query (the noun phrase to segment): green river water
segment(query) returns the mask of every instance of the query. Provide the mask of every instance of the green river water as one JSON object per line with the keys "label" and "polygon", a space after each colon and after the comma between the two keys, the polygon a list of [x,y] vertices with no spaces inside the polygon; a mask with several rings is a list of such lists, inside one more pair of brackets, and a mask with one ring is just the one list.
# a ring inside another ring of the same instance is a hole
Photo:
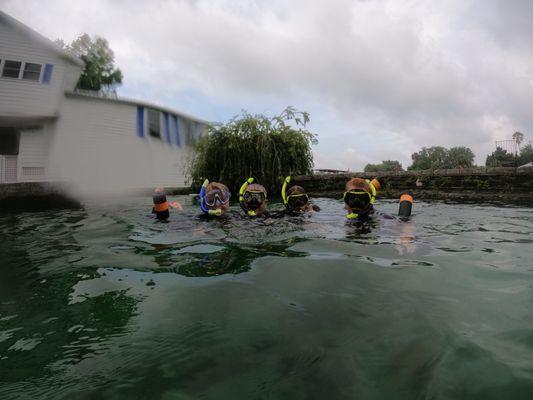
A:
{"label": "green river water", "polygon": [[[156,223],[149,215],[150,197],[90,203],[84,208],[0,214],[0,399],[514,399],[533,399],[533,208],[469,204],[417,203],[411,222],[378,218],[375,224],[360,226],[346,222],[340,199],[314,199],[323,210],[309,218],[287,218],[268,220],[248,220],[238,217],[239,207],[232,207],[233,216],[226,220],[202,221],[188,197],[181,197],[186,212],[172,214],[172,223]],[[395,215],[398,203],[381,200],[376,208]]]}

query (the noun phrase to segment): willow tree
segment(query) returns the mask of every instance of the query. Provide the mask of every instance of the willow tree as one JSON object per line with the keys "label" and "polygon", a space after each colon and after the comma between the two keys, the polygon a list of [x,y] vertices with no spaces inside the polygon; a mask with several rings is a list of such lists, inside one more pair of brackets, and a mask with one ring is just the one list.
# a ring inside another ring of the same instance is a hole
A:
{"label": "willow tree", "polygon": [[263,184],[270,193],[279,193],[282,181],[285,176],[311,173],[313,166],[313,158],[311,145],[317,143],[316,136],[305,128],[310,119],[308,113],[296,111],[293,107],[288,107],[280,115],[272,117],[261,115],[253,115],[245,112],[235,117],[227,123],[210,127],[209,134],[197,143],[193,157],[189,166],[193,187],[199,187],[205,178],[224,183],[236,193],[243,181],[249,177],[254,177],[258,183]]}

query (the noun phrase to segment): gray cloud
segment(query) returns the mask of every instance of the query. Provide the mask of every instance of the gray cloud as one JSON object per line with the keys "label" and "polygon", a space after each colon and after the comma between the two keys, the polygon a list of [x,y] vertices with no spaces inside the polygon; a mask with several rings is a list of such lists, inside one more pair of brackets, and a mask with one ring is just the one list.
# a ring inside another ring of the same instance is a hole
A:
{"label": "gray cloud", "polygon": [[[312,128],[320,134],[320,143],[316,150],[318,166],[356,169],[385,158],[400,159],[406,166],[412,152],[429,145],[466,145],[472,147],[481,163],[496,138],[509,138],[515,130],[521,130],[533,141],[533,118],[530,110],[533,103],[533,51],[530,42],[533,32],[533,2],[522,0],[510,4],[502,0],[434,2],[394,1],[240,1],[220,0],[135,2],[98,0],[84,3],[57,0],[49,2],[44,10],[40,2],[32,0],[3,0],[2,9],[51,38],[60,37],[70,40],[79,32],[98,34],[109,39],[126,77],[125,91],[160,102],[194,89],[211,104],[220,104],[225,110],[278,111],[288,104],[312,111]],[[213,114],[200,116],[213,119],[216,111],[207,111]]]}

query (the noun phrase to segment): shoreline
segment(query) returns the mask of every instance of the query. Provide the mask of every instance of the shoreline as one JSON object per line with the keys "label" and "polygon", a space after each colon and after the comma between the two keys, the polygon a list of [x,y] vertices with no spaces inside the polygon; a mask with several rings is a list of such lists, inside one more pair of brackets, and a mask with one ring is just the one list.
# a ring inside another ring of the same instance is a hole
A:
{"label": "shoreline", "polygon": [[[533,169],[520,170],[516,168],[498,167],[500,168],[473,168],[469,169],[410,171],[372,173],[356,172],[352,173],[293,176],[293,182],[302,185],[310,196],[319,197],[331,197],[342,196],[346,181],[353,177],[369,179],[376,177],[383,181],[383,187],[378,193],[378,198],[397,199],[403,191],[412,189],[415,199],[426,200],[438,200],[469,203],[484,202],[533,206]],[[69,185],[63,182],[25,182],[23,183],[10,183],[0,185],[0,207],[6,211],[16,209],[42,209],[68,207],[78,208],[83,206],[83,200],[77,199],[69,189]],[[102,197],[114,198],[135,195],[152,195],[153,188],[129,189],[121,193],[109,194]],[[166,187],[167,195],[182,195],[197,194],[190,187]]]}

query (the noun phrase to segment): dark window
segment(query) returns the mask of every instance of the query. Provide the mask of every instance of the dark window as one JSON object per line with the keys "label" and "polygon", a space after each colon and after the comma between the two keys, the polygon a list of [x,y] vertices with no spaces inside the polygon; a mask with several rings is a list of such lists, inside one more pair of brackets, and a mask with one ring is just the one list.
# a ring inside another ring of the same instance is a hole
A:
{"label": "dark window", "polygon": [[16,61],[6,60],[4,66],[2,76],[5,77],[14,78],[18,78],[20,73],[21,65],[23,63]]}
{"label": "dark window", "polygon": [[160,115],[159,111],[151,109],[148,109],[148,124],[149,132],[150,136],[154,137],[161,138],[160,131]]}
{"label": "dark window", "polygon": [[188,146],[192,146],[196,143],[194,135],[194,129],[192,121],[186,119],[182,119],[180,122],[182,123],[182,131],[185,138],[185,141]]}
{"label": "dark window", "polygon": [[13,128],[0,128],[0,155],[19,155],[19,143],[20,135],[19,131]]}
{"label": "dark window", "polygon": [[26,63],[24,69],[23,75],[23,79],[38,81],[39,80],[42,66],[41,64],[30,63]]}
{"label": "dark window", "polygon": [[178,117],[175,115],[173,115],[172,118],[174,129],[176,144],[179,147],[181,147],[180,133],[179,130]]}

